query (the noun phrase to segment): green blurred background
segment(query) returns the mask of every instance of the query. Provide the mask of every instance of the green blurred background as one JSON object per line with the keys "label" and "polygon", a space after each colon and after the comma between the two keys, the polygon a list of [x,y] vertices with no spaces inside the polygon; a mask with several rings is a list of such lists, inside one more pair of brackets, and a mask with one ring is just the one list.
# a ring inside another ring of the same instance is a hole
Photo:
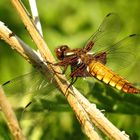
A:
{"label": "green blurred background", "polygon": [[[122,29],[119,37],[124,37],[130,34],[135,33],[140,33],[140,4],[139,0],[89,0],[38,0],[37,2],[40,18],[42,25],[44,37],[49,47],[54,54],[53,50],[57,46],[64,44],[68,44],[72,48],[81,46],[92,34],[98,27],[107,13],[113,12],[117,13],[120,17],[122,22]],[[131,95],[121,94],[113,89],[105,86],[97,82],[94,82],[90,79],[86,81],[80,80],[75,84],[79,90],[87,96],[89,100],[97,104],[98,108],[105,110],[105,116],[116,126],[121,130],[123,130],[129,135],[131,139],[136,140],[140,139],[140,95]],[[52,111],[44,112],[46,111],[40,112],[40,109],[36,110],[33,114],[34,117],[31,116],[22,123],[23,130],[28,139],[42,139],[40,140],[48,139],[55,140],[64,139],[71,139],[75,140],[79,139],[83,140],[88,139],[84,134],[73,112],[56,109],[52,107]],[[1,84],[8,80],[20,75],[27,73],[33,70],[32,66],[31,66],[20,56],[14,51],[5,43],[2,41],[0,41],[0,82]],[[0,20],[3,22],[14,32],[28,44],[35,49],[35,46],[25,28],[18,15],[9,0],[4,1],[0,1]],[[1,112],[0,119],[0,139],[11,139],[11,136],[6,125]],[[29,9],[28,1],[23,0],[28,10]],[[79,85],[86,84],[84,89]],[[60,104],[61,104],[61,100],[54,102]],[[104,139],[108,139],[102,134],[101,134]],[[18,100],[22,101],[22,97]],[[67,105],[65,101],[66,107]]]}

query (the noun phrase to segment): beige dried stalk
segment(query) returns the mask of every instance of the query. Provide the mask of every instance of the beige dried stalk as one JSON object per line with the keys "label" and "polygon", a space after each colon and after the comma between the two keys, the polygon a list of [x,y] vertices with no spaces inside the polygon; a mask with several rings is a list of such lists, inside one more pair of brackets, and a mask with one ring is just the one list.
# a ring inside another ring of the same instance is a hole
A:
{"label": "beige dried stalk", "polygon": [[13,111],[11,106],[5,95],[5,94],[1,86],[0,87],[0,106],[2,111],[5,115],[6,121],[11,132],[15,140],[26,140],[26,139],[22,133],[21,129],[14,113],[14,111]]}

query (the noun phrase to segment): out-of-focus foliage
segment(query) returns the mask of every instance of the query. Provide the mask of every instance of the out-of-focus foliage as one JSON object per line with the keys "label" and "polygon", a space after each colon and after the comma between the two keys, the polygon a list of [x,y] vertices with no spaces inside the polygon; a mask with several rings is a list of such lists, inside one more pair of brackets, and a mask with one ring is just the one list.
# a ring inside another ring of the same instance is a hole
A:
{"label": "out-of-focus foliage", "polygon": [[[72,0],[39,0],[37,2],[40,18],[42,25],[45,40],[53,53],[54,55],[54,47],[64,44],[68,44],[71,48],[78,47],[82,47],[83,43],[94,33],[107,13],[113,12],[117,13],[120,17],[122,22],[122,29],[119,36],[120,39],[130,34],[135,33],[140,33],[140,25],[139,27],[140,19],[140,14],[139,10],[140,8],[140,4],[139,0],[134,0],[132,1],[126,0]],[[71,139],[75,140],[80,139],[84,140],[88,138],[83,134],[83,133],[80,125],[73,113],[69,111],[70,109],[67,104],[67,103],[63,97],[55,97],[56,100],[43,100],[43,98],[38,102],[34,105],[31,104],[31,111],[29,114],[27,109],[21,118],[21,113],[20,115],[22,128],[28,139],[40,140],[49,139],[53,140],[66,139]],[[92,77],[87,80],[79,79],[75,85],[79,88],[79,89],[90,101],[96,103],[98,108],[105,110],[105,114],[110,121],[121,130],[127,131],[125,132],[130,135],[132,140],[138,140],[140,137],[140,95],[130,95],[119,92],[111,88],[99,83],[94,81]],[[32,71],[32,67],[20,56],[10,48],[7,44],[0,40],[0,84],[19,75]],[[35,49],[35,46],[30,37],[19,17],[9,0],[4,1],[0,1],[0,20],[4,22],[10,29],[20,37],[28,44]],[[8,140],[12,138],[4,121],[2,113],[1,112],[0,119],[0,139]],[[20,96],[14,99],[21,103],[24,102],[24,98]],[[29,6],[27,0],[23,2],[29,10]],[[52,93],[59,94],[57,90]],[[48,92],[50,96],[51,94],[50,89]],[[80,85],[84,84],[84,88]],[[66,110],[64,109],[66,106]]]}

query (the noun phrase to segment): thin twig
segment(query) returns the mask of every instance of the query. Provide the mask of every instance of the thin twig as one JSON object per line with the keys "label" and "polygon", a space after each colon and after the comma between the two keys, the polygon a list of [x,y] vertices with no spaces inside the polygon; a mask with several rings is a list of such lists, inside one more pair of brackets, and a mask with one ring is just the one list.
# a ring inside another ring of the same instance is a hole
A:
{"label": "thin twig", "polygon": [[1,86],[0,87],[0,105],[1,109],[3,112],[7,121],[6,121],[13,136],[15,140],[26,140],[26,139],[22,133],[21,128],[20,128],[16,117],[13,110],[12,109],[12,108],[6,97],[4,92]]}
{"label": "thin twig", "polygon": [[93,123],[103,132],[112,140],[129,140],[129,135],[126,134],[125,131],[121,131],[112,124],[104,115],[101,111],[97,109],[95,104],[91,104],[85,97],[84,101],[83,98],[80,94],[75,94],[78,95],[77,100],[78,98],[80,103],[86,111]]}
{"label": "thin twig", "polygon": [[29,0],[30,7],[31,9],[32,17],[34,21],[35,25],[42,36],[43,36],[42,28],[41,25],[38,13],[37,5],[36,4],[36,0]]}
{"label": "thin twig", "polygon": [[[42,69],[41,67],[45,67],[43,69],[46,71],[48,72],[49,71],[47,67],[44,62],[43,62],[41,58],[37,52],[29,47],[28,45],[23,42],[20,38],[4,25],[4,23],[0,21],[0,38],[10,45],[12,49],[16,50],[16,51],[30,63],[34,66]],[[42,65],[43,63],[44,63],[44,65]]]}

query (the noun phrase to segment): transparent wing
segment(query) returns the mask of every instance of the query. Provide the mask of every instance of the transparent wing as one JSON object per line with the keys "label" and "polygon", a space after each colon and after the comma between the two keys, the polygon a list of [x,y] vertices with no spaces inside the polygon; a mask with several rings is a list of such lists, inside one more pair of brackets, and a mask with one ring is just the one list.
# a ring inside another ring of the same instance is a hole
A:
{"label": "transparent wing", "polygon": [[51,76],[48,80],[43,77],[39,72],[33,72],[23,75],[20,76],[8,81],[2,85],[6,91],[11,92],[11,94],[17,94],[21,95],[22,93],[22,97],[24,94],[28,94],[34,91],[41,90],[39,89],[43,88],[49,84],[51,81],[50,79],[50,82],[49,81],[50,78],[51,80]]}
{"label": "transparent wing", "polygon": [[[22,113],[22,112],[29,103],[31,103],[32,104],[28,107],[27,108],[28,111],[42,111],[47,110],[51,111],[58,110],[59,105],[60,106],[60,110],[62,110],[61,107],[63,107],[64,109],[66,103],[63,97],[59,92],[54,83],[54,80],[52,76],[48,76],[46,79],[40,72],[32,72],[18,77],[9,81],[2,85],[5,91],[5,92],[13,107],[17,112],[17,113]],[[60,100],[57,99],[62,99]],[[20,115],[22,114],[18,114]]]}
{"label": "transparent wing", "polygon": [[[140,35],[134,34],[131,35],[123,39],[117,43],[111,46],[107,46],[109,47],[104,49],[100,49],[101,52],[105,52],[106,54],[106,66],[112,70],[117,74],[118,74],[128,80],[129,82],[134,83],[138,83],[138,87],[139,89],[140,81]],[[95,53],[96,56],[99,53]]]}
{"label": "transparent wing", "polygon": [[100,50],[108,48],[108,46],[112,46],[113,45],[120,30],[121,24],[121,22],[119,16],[117,16],[117,15],[113,13],[110,13],[107,15],[106,16],[96,32],[91,36],[84,47],[87,51],[92,50],[94,52],[98,52],[96,51],[100,52]]}
{"label": "transparent wing", "polygon": [[105,50],[101,50],[104,52],[106,52],[107,56],[106,61],[107,59],[107,64],[105,64],[115,72],[122,76],[128,80],[133,83],[140,83],[140,35],[133,34],[123,39],[117,43],[110,47]]}

